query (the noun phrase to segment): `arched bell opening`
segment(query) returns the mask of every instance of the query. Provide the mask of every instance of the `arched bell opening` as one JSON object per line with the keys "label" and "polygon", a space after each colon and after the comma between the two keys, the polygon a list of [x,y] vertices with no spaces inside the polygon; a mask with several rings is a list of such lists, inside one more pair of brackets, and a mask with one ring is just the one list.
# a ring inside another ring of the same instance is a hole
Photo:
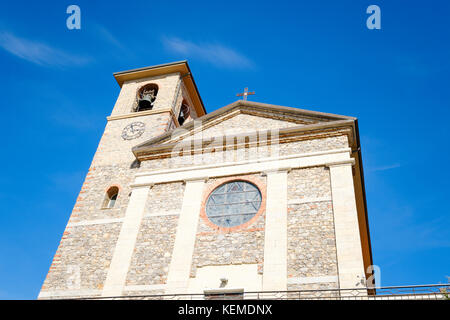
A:
{"label": "arched bell opening", "polygon": [[190,114],[190,108],[188,104],[187,104],[185,100],[183,100],[178,118],[178,123],[179,123],[181,127],[185,121],[189,118]]}
{"label": "arched bell opening", "polygon": [[157,96],[158,90],[158,86],[155,84],[148,84],[139,89],[137,96],[137,101],[136,112],[144,111],[148,110],[152,110],[155,101]]}

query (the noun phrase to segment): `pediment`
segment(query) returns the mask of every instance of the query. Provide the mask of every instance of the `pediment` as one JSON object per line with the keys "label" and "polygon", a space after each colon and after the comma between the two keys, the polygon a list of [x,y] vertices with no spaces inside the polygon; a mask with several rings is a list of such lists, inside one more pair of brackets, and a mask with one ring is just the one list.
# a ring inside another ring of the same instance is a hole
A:
{"label": "pediment", "polygon": [[212,112],[171,131],[147,141],[133,148],[135,155],[149,148],[162,147],[173,144],[185,140],[206,140],[220,136],[246,134],[253,132],[276,130],[301,129],[307,129],[344,121],[352,121],[356,120],[355,118],[288,107],[245,101],[238,101]]}

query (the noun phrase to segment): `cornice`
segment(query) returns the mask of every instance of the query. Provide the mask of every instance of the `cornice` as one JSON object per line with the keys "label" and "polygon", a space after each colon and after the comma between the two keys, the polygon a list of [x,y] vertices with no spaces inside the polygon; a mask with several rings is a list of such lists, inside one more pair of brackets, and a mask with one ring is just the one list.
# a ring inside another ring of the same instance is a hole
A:
{"label": "cornice", "polygon": [[[272,144],[273,138],[279,144],[338,136],[347,135],[351,146],[354,144],[352,120],[344,120],[321,124],[291,127],[279,130],[274,138],[272,135],[273,131],[269,130],[249,132],[240,134],[233,135],[237,142],[230,145],[226,144],[227,136],[218,136],[205,139],[188,139],[171,143],[159,144],[137,149],[133,148],[133,151],[137,159],[141,161],[173,157],[177,148],[186,155],[186,153],[191,154],[196,154],[223,151],[230,149],[237,149],[258,147]],[[257,134],[257,139],[246,139],[253,134]]]}
{"label": "cornice", "polygon": [[113,116],[108,116],[107,119],[109,121],[125,119],[129,118],[138,117],[149,115],[164,113],[170,112],[169,113],[173,116],[173,112],[171,108],[165,108],[163,109],[151,110],[136,112],[121,115]]}

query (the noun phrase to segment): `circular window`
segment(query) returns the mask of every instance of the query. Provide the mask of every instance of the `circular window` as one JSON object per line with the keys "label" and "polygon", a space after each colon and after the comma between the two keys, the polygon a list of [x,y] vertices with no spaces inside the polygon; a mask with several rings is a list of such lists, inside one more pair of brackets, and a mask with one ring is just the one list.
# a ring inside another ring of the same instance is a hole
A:
{"label": "circular window", "polygon": [[262,198],[260,190],[253,184],[245,181],[235,181],[223,184],[215,189],[209,196],[205,208],[206,214],[210,221],[220,227],[226,227],[226,228],[238,226],[247,222],[257,213],[261,205]]}

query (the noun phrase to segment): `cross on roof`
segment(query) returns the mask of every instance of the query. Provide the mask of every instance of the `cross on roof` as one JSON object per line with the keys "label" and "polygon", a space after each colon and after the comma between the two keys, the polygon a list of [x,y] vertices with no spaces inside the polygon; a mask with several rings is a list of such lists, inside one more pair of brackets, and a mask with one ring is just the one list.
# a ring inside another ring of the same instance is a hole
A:
{"label": "cross on roof", "polygon": [[243,100],[246,101],[247,101],[247,96],[250,95],[254,95],[255,93],[254,91],[250,92],[249,92],[247,87],[245,88],[243,93],[239,93],[235,96],[243,96]]}

